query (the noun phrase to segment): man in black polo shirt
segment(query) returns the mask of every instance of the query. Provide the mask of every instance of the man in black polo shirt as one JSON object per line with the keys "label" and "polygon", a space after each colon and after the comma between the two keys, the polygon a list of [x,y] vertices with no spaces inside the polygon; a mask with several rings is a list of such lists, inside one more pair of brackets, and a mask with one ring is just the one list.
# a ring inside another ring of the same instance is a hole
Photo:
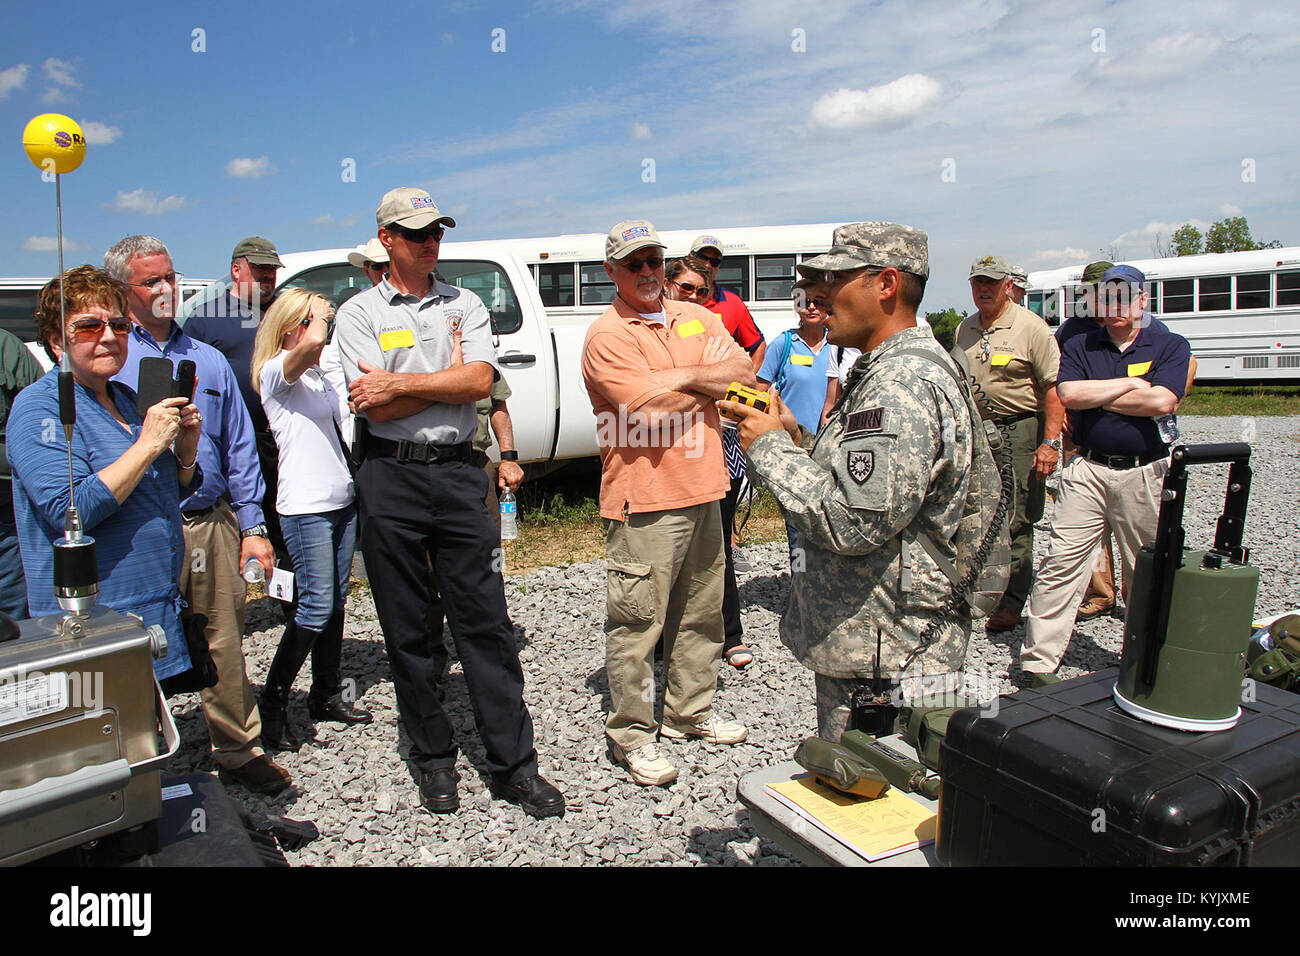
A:
{"label": "man in black polo shirt", "polygon": [[1052,682],[1070,637],[1078,607],[1103,536],[1108,529],[1119,543],[1125,580],[1130,580],[1137,550],[1154,539],[1163,480],[1168,467],[1168,447],[1162,440],[1154,418],[1172,413],[1186,389],[1191,355],[1188,341],[1152,320],[1146,312],[1145,276],[1133,267],[1120,265],[1105,271],[1098,299],[1105,325],[1069,340],[1063,350],[1057,388],[1062,404],[1069,410],[1078,453],[1063,470],[1047,553],[1043,560],[1027,608],[1027,634],[1021,654],[1022,671],[1032,676],[1033,687]]}

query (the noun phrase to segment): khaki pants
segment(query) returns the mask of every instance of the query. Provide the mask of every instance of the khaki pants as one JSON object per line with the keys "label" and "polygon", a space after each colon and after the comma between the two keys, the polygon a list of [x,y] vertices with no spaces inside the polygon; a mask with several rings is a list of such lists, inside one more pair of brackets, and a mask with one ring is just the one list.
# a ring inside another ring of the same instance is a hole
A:
{"label": "khaki pants", "polygon": [[1027,673],[1048,673],[1054,671],[1063,657],[1073,629],[1076,613],[1091,575],[1104,535],[1108,529],[1119,544],[1125,582],[1131,580],[1136,553],[1144,545],[1154,541],[1164,476],[1168,469],[1167,459],[1129,470],[1112,469],[1078,455],[1062,471],[1059,496],[1051,525],[1048,551],[1039,568],[1035,585],[1027,606],[1027,634],[1021,654],[1022,670]]}
{"label": "khaki pants", "polygon": [[242,646],[246,590],[239,568],[241,541],[237,518],[227,504],[221,501],[213,510],[197,518],[183,517],[184,537],[187,554],[182,566],[180,592],[189,605],[189,614],[207,616],[206,636],[220,682],[200,692],[210,736],[214,762],[224,769],[236,769],[264,752],[260,746],[261,721],[259,711],[246,672]]}
{"label": "khaki pants", "polygon": [[663,636],[667,684],[664,693],[663,716],[666,723],[685,726],[711,711],[723,643],[722,601],[724,582],[724,560],[719,503],[715,501],[686,508],[630,515],[625,522],[606,521],[608,582],[606,670],[612,705],[606,725],[607,736],[626,752],[654,742],[659,727],[654,717],[655,691],[652,655],[657,641]]}

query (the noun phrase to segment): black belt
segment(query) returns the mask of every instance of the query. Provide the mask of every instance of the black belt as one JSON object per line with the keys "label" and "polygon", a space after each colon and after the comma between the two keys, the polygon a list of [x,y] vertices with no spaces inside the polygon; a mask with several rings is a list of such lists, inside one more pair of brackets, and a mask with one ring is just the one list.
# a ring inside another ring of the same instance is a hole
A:
{"label": "black belt", "polygon": [[1079,447],[1078,452],[1090,460],[1113,469],[1123,470],[1143,466],[1167,458],[1169,454],[1167,450],[1145,455],[1107,455],[1098,453]]}
{"label": "black belt", "polygon": [[993,419],[996,425],[1011,425],[1029,419],[1038,418],[1038,412],[1027,412],[1015,415],[996,417]]}
{"label": "black belt", "polygon": [[218,507],[219,502],[205,508],[194,510],[183,511],[182,513],[184,518],[192,520],[203,517],[213,512]]}
{"label": "black belt", "polygon": [[393,457],[400,463],[413,462],[423,464],[456,461],[470,462],[472,458],[472,443],[468,441],[453,445],[443,445],[415,442],[407,440],[393,441],[371,435],[366,439],[365,458]]}

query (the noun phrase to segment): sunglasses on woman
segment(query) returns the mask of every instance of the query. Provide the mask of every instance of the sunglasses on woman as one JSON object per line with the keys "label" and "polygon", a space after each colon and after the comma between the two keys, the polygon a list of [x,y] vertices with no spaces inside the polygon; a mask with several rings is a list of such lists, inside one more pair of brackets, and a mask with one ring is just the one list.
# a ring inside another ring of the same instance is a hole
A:
{"label": "sunglasses on woman", "polygon": [[132,324],[130,320],[123,316],[110,317],[107,321],[97,318],[82,318],[71,323],[68,329],[69,335],[77,342],[89,342],[98,340],[102,335],[105,325],[108,325],[116,336],[126,336],[130,331]]}
{"label": "sunglasses on woman", "polygon": [[706,294],[708,290],[707,286],[697,286],[688,282],[677,282],[676,284],[679,289],[687,295]]}

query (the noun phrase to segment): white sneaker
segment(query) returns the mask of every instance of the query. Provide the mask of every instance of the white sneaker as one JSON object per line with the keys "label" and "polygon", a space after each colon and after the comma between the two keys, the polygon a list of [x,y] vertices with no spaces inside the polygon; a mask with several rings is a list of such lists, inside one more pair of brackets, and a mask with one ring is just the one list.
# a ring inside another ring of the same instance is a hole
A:
{"label": "white sneaker", "polygon": [[610,746],[616,760],[627,768],[633,780],[639,784],[649,786],[668,785],[678,778],[678,768],[662,755],[657,745],[653,742],[627,752],[611,741]]}
{"label": "white sneaker", "polygon": [[692,724],[682,727],[675,727],[665,721],[661,727],[661,736],[679,741],[688,737],[697,737],[714,744],[734,745],[747,739],[747,727],[737,722],[724,720],[712,711]]}

